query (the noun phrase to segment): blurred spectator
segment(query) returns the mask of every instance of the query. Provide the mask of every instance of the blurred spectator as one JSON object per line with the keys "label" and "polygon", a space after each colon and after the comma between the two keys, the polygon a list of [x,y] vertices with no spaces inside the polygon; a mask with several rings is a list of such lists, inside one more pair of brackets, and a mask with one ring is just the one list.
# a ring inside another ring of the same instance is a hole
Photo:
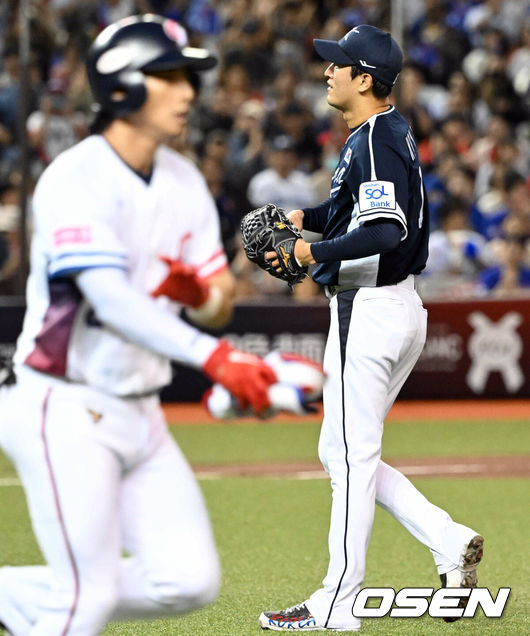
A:
{"label": "blurred spectator", "polygon": [[98,11],[98,24],[103,28],[116,21],[137,13],[134,0],[103,0],[97,3]]}
{"label": "blurred spectator", "polygon": [[17,290],[17,279],[21,256],[19,235],[20,209],[19,191],[17,183],[17,175],[11,173],[0,177],[0,219],[1,251],[4,258],[0,258],[0,294],[14,294]]}
{"label": "blurred spectator", "polygon": [[270,111],[283,108],[287,104],[296,101],[296,91],[299,84],[299,79],[294,69],[289,64],[278,72],[271,83],[270,88],[267,92],[267,106]]}
{"label": "blurred spectator", "polygon": [[233,115],[245,101],[253,98],[258,99],[263,99],[260,92],[252,88],[250,78],[249,72],[242,63],[238,62],[230,65],[223,71],[219,79],[219,84],[223,87],[226,92],[226,98],[229,102],[230,113]]}
{"label": "blurred spectator", "polygon": [[[20,110],[20,74],[18,48],[16,44],[9,44],[4,48],[3,69],[0,75],[0,159],[13,167],[19,155],[19,142],[20,136],[18,115]],[[31,109],[35,107],[35,91],[31,89],[29,97]],[[31,78],[37,81],[35,74],[35,67],[33,67]]]}
{"label": "blurred spectator", "polygon": [[272,202],[288,211],[311,206],[318,202],[309,175],[297,169],[299,158],[294,140],[284,134],[274,138],[269,144],[266,154],[267,168],[253,176],[248,187],[248,198],[253,207],[257,207]]}
{"label": "blurred spectator", "polygon": [[460,199],[465,203],[469,219],[469,212],[473,203],[474,197],[474,184],[475,176],[473,171],[469,168],[463,165],[457,165],[448,172],[446,179],[446,188],[448,195]]}
{"label": "blurred spectator", "polygon": [[[31,34],[30,107],[26,127],[38,161],[31,165],[40,168],[85,134],[92,101],[84,71],[84,55],[90,42],[107,23],[133,13],[155,12],[181,21],[189,27],[192,47],[207,37],[220,56],[219,68],[207,77],[199,94],[187,138],[171,142],[200,165],[216,200],[227,247],[242,215],[250,208],[272,200],[289,209],[328,198],[329,176],[334,171],[341,148],[349,132],[339,111],[330,114],[326,97],[324,72],[327,64],[313,52],[312,38],[338,39],[356,24],[367,23],[389,29],[391,3],[374,0],[161,0],[32,0],[29,13]],[[503,235],[525,234],[530,215],[527,177],[530,165],[530,21],[528,0],[408,0],[404,5],[404,48],[406,59],[394,96],[415,133],[430,208],[433,252],[445,239],[473,232],[482,236],[484,261],[510,251],[500,247]],[[18,167],[20,77],[18,51],[18,1],[2,0],[0,10],[0,172]],[[242,271],[241,290],[248,283],[247,293],[285,294],[287,290],[273,279],[266,281],[254,272],[247,276],[238,251],[232,266]],[[293,298],[312,297],[320,292],[306,283],[297,287]],[[470,268],[457,290],[473,293]],[[288,150],[272,150],[278,139],[288,139]],[[457,200],[460,212],[447,214],[447,205]],[[514,219],[525,227],[507,229]],[[428,294],[436,289],[431,275]]]}
{"label": "blurred spectator", "polygon": [[441,131],[448,143],[450,150],[460,156],[463,161],[469,160],[469,152],[475,140],[475,134],[470,120],[468,116],[456,113],[450,113],[442,123]]}
{"label": "blurred spectator", "polygon": [[523,0],[487,0],[477,3],[473,3],[466,15],[464,22],[464,27],[470,35],[471,42],[475,47],[481,45],[487,32],[488,28],[494,28],[499,30],[509,41],[513,42],[516,38],[528,7],[527,3]]}
{"label": "blurred spectator", "polygon": [[446,85],[450,74],[459,64],[469,46],[463,33],[446,23],[449,4],[447,0],[426,1],[426,10],[411,28],[412,42],[408,52],[410,60],[422,68],[429,83]]}
{"label": "blurred spectator", "polygon": [[227,189],[224,178],[223,166],[214,156],[206,154],[200,163],[200,167],[216,205],[218,211],[220,223],[222,240],[229,262],[233,261],[239,248],[239,236],[240,214],[235,201]]}
{"label": "blurred spectator", "polygon": [[530,222],[530,182],[525,180],[521,174],[514,170],[509,170],[504,174],[503,186],[504,200],[510,216],[517,218],[523,224],[525,233],[530,233],[528,226]]}
{"label": "blurred spectator", "polygon": [[498,248],[499,258],[499,263],[484,270],[480,275],[480,284],[485,291],[496,297],[512,297],[523,290],[530,291],[530,266],[525,260],[527,253],[527,245],[530,238],[529,234],[516,234],[508,233],[502,239]]}
{"label": "blurred spectator", "polygon": [[294,42],[299,46],[304,44],[306,39],[309,35],[316,8],[314,0],[285,0],[279,3],[272,17],[273,27],[273,32],[276,37],[276,41],[288,40]]}
{"label": "blurred spectator", "polygon": [[233,128],[227,139],[228,150],[226,166],[226,181],[240,211],[240,217],[251,207],[247,197],[248,184],[251,178],[266,167],[264,156],[265,146],[263,128],[263,123],[265,115],[265,109],[263,103],[257,100],[249,100],[243,104],[238,111]]}
{"label": "blurred spectator", "polygon": [[424,78],[422,70],[417,66],[409,64],[404,66],[400,76],[399,110],[408,121],[413,131],[416,141],[419,144],[432,133],[434,127],[434,123],[427,108],[421,103],[421,90],[424,83]]}
{"label": "blurred spectator", "polygon": [[530,220],[530,203],[528,185],[522,175],[516,171],[499,164],[493,171],[491,182],[491,189],[478,200],[472,212],[472,221],[475,228],[489,240],[493,239],[502,235],[502,225],[509,214],[520,219],[525,223]]}
{"label": "blurred spectator", "polygon": [[54,89],[53,86],[41,97],[39,110],[33,112],[29,117],[26,124],[30,143],[43,167],[47,165],[61,153],[86,136],[87,130],[87,118],[83,112],[74,112],[64,91],[60,88]]}
{"label": "blurred spectator", "polygon": [[261,154],[264,148],[264,140],[263,125],[265,114],[265,106],[258,100],[251,99],[243,103],[237,112],[236,116],[229,140],[230,153],[229,160],[232,167],[237,170],[250,166],[254,173],[263,168],[263,164],[261,160]]}
{"label": "blurred spectator", "polygon": [[324,145],[322,149],[321,162],[322,166],[311,174],[311,180],[315,193],[317,201],[323,201],[329,197],[331,179],[338,165],[340,156],[332,142],[328,141]]}
{"label": "blurred spectator", "polygon": [[469,293],[474,286],[477,275],[487,262],[485,238],[469,227],[469,206],[465,200],[455,197],[449,197],[438,211],[439,228],[431,233],[429,243],[429,255],[425,271],[427,277],[423,282],[423,290],[425,296]]}
{"label": "blurred spectator", "polygon": [[515,92],[524,99],[527,110],[530,105],[530,19],[527,18],[524,22],[521,32],[520,37],[519,47],[509,53],[506,68],[507,73],[514,87]]}
{"label": "blurred spectator", "polygon": [[191,31],[211,36],[216,36],[220,34],[222,30],[222,20],[215,0],[190,0],[189,7],[185,14],[184,21]]}
{"label": "blurred spectator", "polygon": [[503,117],[513,123],[519,123],[525,119],[525,115],[522,108],[521,103],[504,69],[503,61],[497,60],[489,66],[480,82],[480,87],[479,91],[483,107],[485,107],[490,117],[496,115]]}
{"label": "blurred spectator", "polygon": [[340,157],[340,152],[350,132],[345,122],[341,111],[333,109],[328,116],[328,122],[325,129],[317,135],[317,142],[321,150],[319,162],[320,167],[312,173],[311,178],[316,194],[317,201],[323,201],[329,197],[329,193],[331,178],[335,171],[338,165]]}
{"label": "blurred spectator", "polygon": [[448,83],[448,87],[447,102],[445,106],[447,113],[451,113],[459,115],[468,116],[473,113],[474,107],[474,102],[476,98],[476,89],[462,71],[458,70],[451,73]]}
{"label": "blurred spectator", "polygon": [[479,196],[486,191],[488,182],[491,177],[495,164],[500,161],[499,150],[503,144],[511,139],[511,129],[509,123],[503,118],[499,116],[495,116],[489,121],[485,135],[476,139],[473,144],[468,155],[469,162],[477,172],[477,176],[475,184],[475,196]]}
{"label": "blurred spectator", "polygon": [[305,106],[298,101],[293,100],[276,109],[273,113],[266,127],[265,132],[268,138],[281,135],[287,136],[292,142],[299,159],[298,167],[306,172],[312,172],[318,165],[320,150],[316,139],[317,135],[313,122],[311,114]]}
{"label": "blurred spectator", "polygon": [[234,120],[234,114],[232,102],[228,93],[225,87],[221,85],[217,85],[214,90],[211,102],[206,103],[202,102],[200,103],[194,118],[192,116],[192,124],[197,133],[201,136],[215,129],[231,130]]}
{"label": "blurred spectator", "polygon": [[252,89],[261,91],[265,82],[265,84],[274,77],[275,69],[274,58],[269,43],[270,36],[268,26],[266,21],[247,14],[246,18],[240,27],[237,39],[225,50],[223,63],[226,72],[234,65],[241,66],[246,74]]}
{"label": "blurred spectator", "polygon": [[297,73],[299,77],[303,76],[308,47],[311,37],[316,8],[314,0],[284,0],[283,2],[279,2],[271,20],[274,39],[274,56],[280,69],[288,63]]}

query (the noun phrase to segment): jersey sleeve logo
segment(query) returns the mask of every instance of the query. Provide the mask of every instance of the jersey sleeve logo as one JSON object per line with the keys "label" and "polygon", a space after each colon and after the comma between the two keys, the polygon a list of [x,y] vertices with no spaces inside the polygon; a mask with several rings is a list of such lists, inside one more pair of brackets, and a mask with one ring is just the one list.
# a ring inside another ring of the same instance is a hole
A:
{"label": "jersey sleeve logo", "polygon": [[393,182],[383,181],[369,181],[361,184],[359,191],[359,212],[365,212],[372,209],[380,209],[396,210],[395,187]]}
{"label": "jersey sleeve logo", "polygon": [[63,244],[84,244],[92,242],[92,228],[89,226],[81,226],[79,227],[67,227],[56,230],[53,234],[53,239],[54,245],[58,247]]}

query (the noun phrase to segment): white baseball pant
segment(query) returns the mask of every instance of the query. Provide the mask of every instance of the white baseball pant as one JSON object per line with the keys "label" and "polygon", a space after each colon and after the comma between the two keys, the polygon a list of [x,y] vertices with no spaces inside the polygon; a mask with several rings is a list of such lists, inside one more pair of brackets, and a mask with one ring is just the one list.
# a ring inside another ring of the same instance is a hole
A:
{"label": "white baseball pant", "polygon": [[422,351],[426,336],[427,313],[414,289],[414,276],[395,285],[346,291],[332,297],[330,301],[331,320],[324,360],[324,369],[327,377],[324,389],[324,416],[319,444],[319,457],[331,479],[332,491],[332,506],[329,537],[330,562],[323,587],[312,594],[306,604],[318,623],[326,627],[358,629],[361,621],[352,615],[353,602],[364,580],[366,555],[372,527],[375,503],[387,510],[415,537],[431,549],[440,574],[457,567],[462,547],[477,533],[453,522],[447,513],[429,502],[403,475],[380,460],[384,419]]}
{"label": "white baseball pant", "polygon": [[[200,489],[187,462],[168,431],[157,397],[124,400],[110,397],[87,387],[55,381],[30,370],[23,370],[16,385],[2,391],[1,407],[0,443],[14,463],[24,487],[34,532],[48,566],[10,567],[0,569],[0,619],[15,636],[92,636],[101,632],[108,620],[161,617],[188,611],[213,601],[220,586],[220,567],[208,517]],[[130,555],[124,559],[122,549]]]}

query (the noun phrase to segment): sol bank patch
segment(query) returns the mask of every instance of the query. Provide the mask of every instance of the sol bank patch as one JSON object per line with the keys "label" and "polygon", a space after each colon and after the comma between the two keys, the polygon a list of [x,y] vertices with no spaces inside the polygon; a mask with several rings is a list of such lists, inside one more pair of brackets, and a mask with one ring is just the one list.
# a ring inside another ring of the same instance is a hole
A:
{"label": "sol bank patch", "polygon": [[365,212],[374,209],[379,208],[391,210],[396,210],[395,189],[394,182],[376,180],[362,183],[359,190],[359,208],[360,212]]}

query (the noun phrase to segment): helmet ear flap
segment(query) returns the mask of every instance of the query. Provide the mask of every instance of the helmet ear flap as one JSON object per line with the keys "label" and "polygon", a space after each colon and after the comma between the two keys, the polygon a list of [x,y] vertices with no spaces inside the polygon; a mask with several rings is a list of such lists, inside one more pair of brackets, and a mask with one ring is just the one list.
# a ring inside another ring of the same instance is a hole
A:
{"label": "helmet ear flap", "polygon": [[118,117],[122,117],[130,114],[141,108],[147,99],[147,91],[145,85],[145,77],[141,71],[133,70],[127,70],[121,72],[118,76],[117,80],[114,84],[112,92],[104,96],[108,109]]}

